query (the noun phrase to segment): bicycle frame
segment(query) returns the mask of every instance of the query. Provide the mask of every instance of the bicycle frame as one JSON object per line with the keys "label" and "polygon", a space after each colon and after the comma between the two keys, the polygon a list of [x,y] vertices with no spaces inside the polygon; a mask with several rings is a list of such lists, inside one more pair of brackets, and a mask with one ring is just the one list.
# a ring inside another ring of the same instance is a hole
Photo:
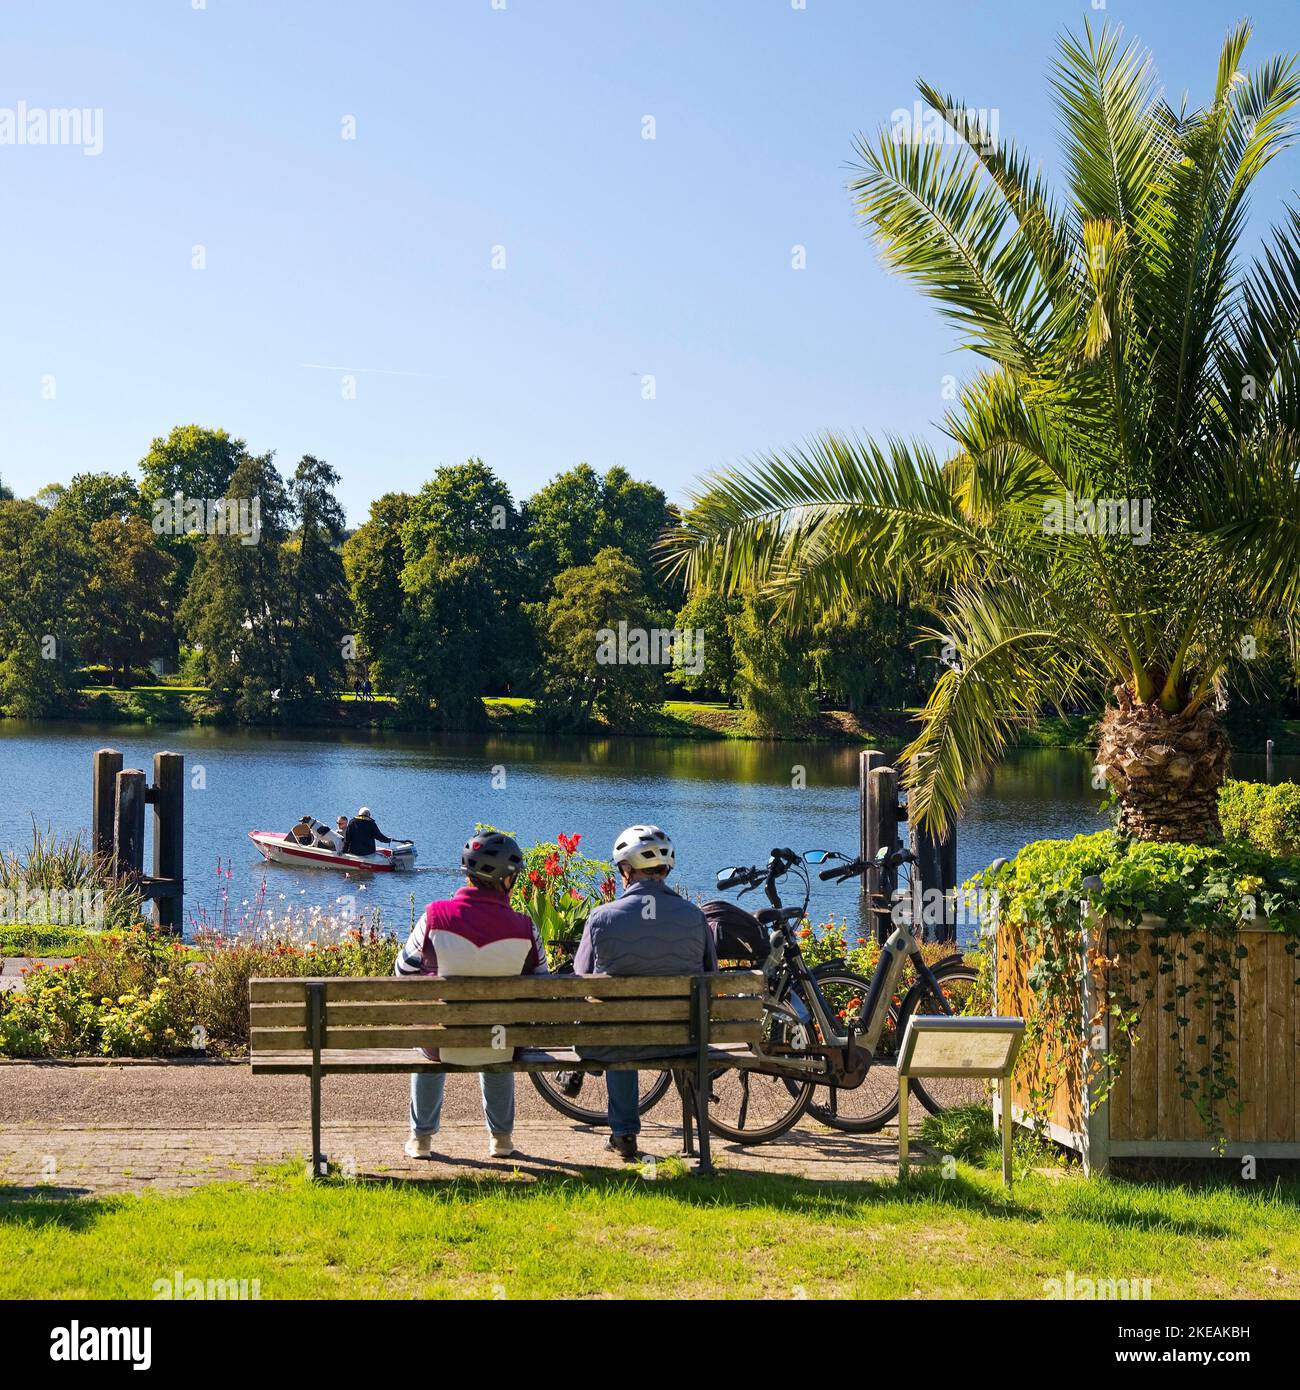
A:
{"label": "bicycle frame", "polygon": [[[831,1063],[830,1051],[843,1053],[843,1065],[817,1074],[823,1084],[857,1086],[873,1061],[889,1012],[889,1008],[909,959],[921,983],[926,985],[945,1013],[952,1013],[940,985],[923,958],[920,945],[910,920],[899,920],[881,947],[880,956],[857,1014],[846,1030],[825,998],[796,941],[790,937],[785,922],[773,930],[773,948],[781,950],[786,972],[774,999],[790,1008],[792,997],[806,1004],[825,1046],[815,1050],[818,1063]],[[763,890],[776,911],[785,911],[775,888],[776,873],[770,868]],[[778,1065],[807,1077],[812,1067],[796,1065],[793,1056]]]}

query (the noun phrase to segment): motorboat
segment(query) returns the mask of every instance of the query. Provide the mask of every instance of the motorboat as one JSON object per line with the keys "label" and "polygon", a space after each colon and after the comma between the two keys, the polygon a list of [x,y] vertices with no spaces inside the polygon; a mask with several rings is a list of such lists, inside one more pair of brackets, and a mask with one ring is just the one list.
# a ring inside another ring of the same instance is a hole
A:
{"label": "motorboat", "polygon": [[413,870],[416,865],[417,853],[414,843],[409,841],[394,841],[390,846],[378,847],[374,855],[341,854],[325,847],[301,843],[292,836],[284,833],[253,830],[247,833],[267,862],[302,868],[317,868],[370,873],[382,873]]}

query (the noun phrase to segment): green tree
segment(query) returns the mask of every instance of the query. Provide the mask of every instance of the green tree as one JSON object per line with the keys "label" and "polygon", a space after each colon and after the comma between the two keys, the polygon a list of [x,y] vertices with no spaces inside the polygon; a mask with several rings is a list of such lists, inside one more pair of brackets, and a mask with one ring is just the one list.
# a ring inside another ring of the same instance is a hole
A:
{"label": "green tree", "polygon": [[[522,529],[509,489],[480,459],[472,459],[463,464],[439,469],[411,501],[402,536],[407,569],[402,586],[418,607],[423,602],[418,585],[436,582],[455,558],[474,558],[493,594],[492,603],[485,609],[478,598],[475,611],[466,615],[466,621],[488,626],[493,635],[479,694],[510,689],[531,666],[531,632],[521,610],[523,591],[521,560]],[[447,595],[430,596],[428,602],[444,602]],[[454,652],[446,652],[443,660],[455,660]]]}
{"label": "green tree", "polygon": [[214,499],[234,494],[228,491],[234,474],[247,453],[245,441],[231,437],[224,429],[212,429],[192,424],[174,427],[166,437],[155,437],[139,466],[142,476],[140,492],[149,504],[161,498],[172,498],[178,491],[186,498]]}
{"label": "green tree", "polygon": [[870,708],[902,709],[922,702],[934,678],[934,659],[920,652],[915,645],[926,616],[908,603],[869,597],[823,614],[814,625],[808,655],[820,685],[834,703],[858,715]]}
{"label": "green tree", "polygon": [[651,549],[670,518],[663,492],[653,485],[635,480],[621,467],[612,467],[602,478],[585,462],[553,478],[525,503],[523,521],[527,536],[527,565],[532,593],[541,596],[562,570],[590,564],[599,551],[610,546],[620,549],[638,565],[646,593],[659,602],[668,592],[657,572]]}
{"label": "green tree", "polygon": [[179,608],[194,569],[201,535],[178,533],[166,524],[165,505],[180,498],[202,501],[240,495],[229,490],[236,470],[247,457],[245,441],[231,437],[225,430],[191,425],[174,427],[166,437],[155,437],[139,466],[142,477],[140,492],[143,503],[150,511],[155,532],[176,561],[171,600]]}
{"label": "green tree", "polygon": [[538,612],[544,667],[539,705],[545,720],[556,728],[585,728],[597,720],[616,730],[637,730],[661,704],[663,697],[662,669],[652,664],[618,660],[618,653],[611,651],[610,637],[624,621],[629,629],[647,631],[656,626],[655,616],[646,601],[639,569],[628,557],[612,547],[600,551],[591,565],[569,568],[555,577],[553,597]]}
{"label": "green tree", "polygon": [[404,568],[403,577],[410,609],[403,656],[402,692],[409,699],[414,698],[421,715],[432,705],[438,720],[444,728],[478,729],[486,726],[487,718],[482,698],[488,671],[492,670],[498,657],[495,647],[501,628],[490,620],[499,610],[499,601],[482,558],[477,555],[453,555],[445,559],[438,549],[431,549]]}
{"label": "green tree", "polygon": [[0,500],[0,705],[19,717],[38,717],[64,711],[75,699],[78,651],[89,621],[86,598],[92,559],[85,527],[34,503],[9,499]]}
{"label": "green tree", "polygon": [[669,681],[691,695],[717,697],[732,705],[736,699],[737,661],[733,631],[743,606],[740,598],[702,591],[693,595],[676,615],[675,625],[679,630],[702,634],[703,650],[703,669],[698,674],[683,667],[675,667],[667,673]]}
{"label": "green tree", "polygon": [[197,558],[179,615],[188,639],[198,654],[198,668],[223,708],[244,720],[263,720],[270,717],[286,673],[286,614],[291,600],[284,549],[293,519],[290,499],[270,453],[244,456],[229,481],[227,497],[258,501],[261,525],[256,543],[246,544],[248,537],[208,534],[195,547]]}
{"label": "green tree", "polygon": [[812,671],[806,659],[802,643],[781,620],[776,599],[762,595],[748,595],[732,625],[737,666],[735,683],[751,732],[787,735],[802,731],[816,715],[816,703],[810,687]]}
{"label": "green tree", "polygon": [[952,129],[953,144],[900,139],[894,130],[860,142],[852,188],[859,214],[891,265],[927,292],[984,365],[944,424],[956,447],[942,463],[924,444],[826,437],[717,479],[673,538],[671,550],[688,576],[738,587],[763,583],[781,604],[814,619],[849,595],[919,585],[934,596],[929,635],[951,657],[924,707],[921,732],[904,754],[912,816],[938,828],[958,814],[970,784],[1041,711],[1111,687],[1116,698],[1103,717],[1098,760],[1119,799],[1121,827],[1138,838],[1202,842],[1219,837],[1217,799],[1229,752],[1217,706],[1262,627],[1295,630],[1300,600],[1300,211],[1287,207],[1262,257],[1246,262],[1240,246],[1251,183],[1292,140],[1300,82],[1294,56],[1243,71],[1248,24],[1228,34],[1208,102],[1171,108],[1146,53],[1108,28],[1062,39],[1051,79],[1064,137],[1063,203],[1020,150],[992,137],[965,103],[923,82],[920,95]]}
{"label": "green tree", "polygon": [[52,505],[88,528],[98,522],[108,520],[124,521],[130,517],[144,517],[147,510],[138,485],[128,473],[105,473],[77,473],[66,486],[56,486]]}
{"label": "green tree", "polygon": [[407,645],[412,636],[413,620],[408,596],[401,582],[406,559],[403,537],[412,499],[405,493],[386,493],[371,504],[368,520],[349,537],[343,548],[343,562],[351,596],[361,656],[383,692],[396,696],[405,714],[411,714],[410,700],[415,690],[407,666]]}
{"label": "green tree", "polygon": [[112,670],[116,684],[120,674],[144,665],[170,647],[172,634],[171,617],[166,604],[175,559],[159,546],[149,524],[137,515],[121,516],[114,514],[92,522],[89,533],[92,563],[87,582],[87,600],[92,617],[82,644],[82,657],[89,663],[101,663]]}
{"label": "green tree", "polygon": [[342,557],[345,515],[334,493],[340,475],[322,460],[304,454],[287,488],[289,510],[296,522],[296,530],[286,543],[283,559],[287,602],[285,610],[285,666],[281,699],[287,707],[309,704],[327,696],[342,681],[344,637],[351,624],[352,614]]}

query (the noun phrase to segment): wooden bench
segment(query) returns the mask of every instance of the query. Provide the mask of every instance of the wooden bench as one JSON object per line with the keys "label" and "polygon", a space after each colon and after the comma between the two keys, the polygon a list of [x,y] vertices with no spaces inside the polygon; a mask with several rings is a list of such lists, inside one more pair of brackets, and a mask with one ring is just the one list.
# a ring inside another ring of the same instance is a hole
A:
{"label": "wooden bench", "polygon": [[[702,1173],[711,1171],[708,1119],[709,1074],[717,1068],[754,1065],[750,1045],[761,1038],[763,983],[762,972],[730,971],[696,976],[386,977],[271,978],[250,980],[250,1061],[253,1074],[296,1074],[311,1078],[312,1176],[328,1171],[320,1140],[322,1077],[326,1075],[415,1072],[672,1070],[689,1072],[694,1085],[683,1090],[684,1148]],[[580,1058],[575,1047],[690,1047],[690,1054],[611,1062]],[[500,1063],[467,1065],[429,1061],[413,1048],[490,1048],[503,1054]]]}

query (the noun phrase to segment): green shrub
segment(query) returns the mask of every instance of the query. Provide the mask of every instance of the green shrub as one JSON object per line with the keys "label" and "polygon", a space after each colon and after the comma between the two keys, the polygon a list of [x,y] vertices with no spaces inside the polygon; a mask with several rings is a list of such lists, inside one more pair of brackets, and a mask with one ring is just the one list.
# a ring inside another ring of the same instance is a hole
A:
{"label": "green shrub", "polygon": [[[63,895],[69,900],[78,900],[84,905],[86,898],[94,897],[102,910],[101,919],[89,925],[119,929],[129,928],[141,920],[142,905],[139,893],[114,881],[104,861],[84,844],[79,834],[70,838],[59,838],[48,827],[43,832],[33,819],[31,845],[22,851],[0,852],[0,901],[25,902],[30,894]],[[86,924],[65,920],[47,925],[73,926]],[[18,915],[27,923],[30,908],[25,906]]]}
{"label": "green shrub", "polygon": [[1282,856],[1300,856],[1300,784],[1285,782],[1272,785],[1240,781],[1227,781],[1220,792],[1219,808],[1224,834],[1227,839],[1247,842],[1271,854]]}
{"label": "green shrub", "polygon": [[[1105,1092],[1119,1073],[1136,1027],[1155,996],[1155,973],[1143,970],[1132,997],[1112,984],[1104,1052],[1093,1048],[1080,1024],[1081,977],[1099,964],[1095,957],[1085,958],[1084,908],[1123,924],[1137,925],[1147,913],[1157,918],[1144,934],[1162,975],[1172,971],[1176,960],[1190,960],[1188,981],[1166,1013],[1155,1018],[1175,1046],[1175,1070],[1182,1098],[1193,1102],[1209,1136],[1222,1143],[1225,1114],[1239,1110],[1234,1048],[1240,959],[1246,952],[1239,935],[1243,926],[1264,924],[1281,935],[1292,959],[1300,949],[1300,857],[1274,854],[1238,837],[1213,846],[1127,840],[1111,830],[1095,834],[1031,843],[998,870],[975,875],[966,888],[991,895],[987,907],[1016,950],[1034,959],[1026,979],[1034,995],[1018,1070],[1029,1086],[1031,1113],[1042,1119],[1071,1059]],[[1132,932],[1110,936],[1110,948],[1125,957],[1140,949]],[[1056,1060],[1049,1065],[1038,1061],[1045,1040]],[[1248,809],[1259,795],[1251,788],[1238,798]],[[1209,1044],[1207,1062],[1194,1055],[1193,1047]],[[1095,891],[1084,890],[1086,878],[1100,880]]]}
{"label": "green shrub", "polygon": [[248,1044],[248,981],[255,977],[300,976],[391,975],[399,942],[373,925],[341,925],[315,919],[310,939],[299,924],[282,922],[253,936],[206,936],[191,945],[145,927],[91,936],[83,953],[70,965],[52,968],[37,965],[25,971],[24,988],[0,993],[0,1056],[18,1057],[175,1055],[196,1045],[196,1028],[207,1051],[220,1055],[240,1053]]}

